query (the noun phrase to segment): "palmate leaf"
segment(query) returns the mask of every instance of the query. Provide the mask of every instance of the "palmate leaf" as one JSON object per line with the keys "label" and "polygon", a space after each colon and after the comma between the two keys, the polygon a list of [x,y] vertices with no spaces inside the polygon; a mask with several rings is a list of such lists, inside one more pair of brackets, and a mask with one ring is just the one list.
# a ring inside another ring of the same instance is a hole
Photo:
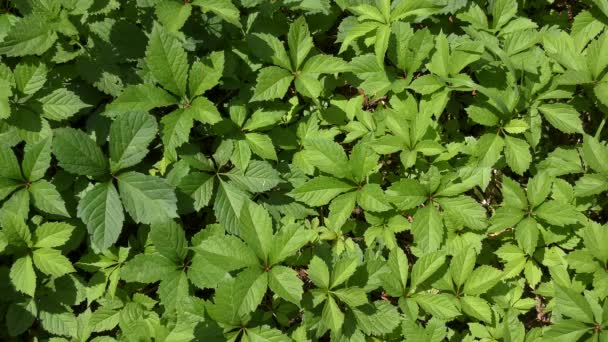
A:
{"label": "palmate leaf", "polygon": [[607,340],[608,236],[605,205],[608,188],[608,154],[605,119],[608,91],[608,35],[605,31],[607,0],[590,0],[574,7],[549,1],[345,0],[190,0],[82,1],[17,0],[8,2],[0,18],[0,322],[0,340],[21,340],[298,341],[420,341],[465,340],[546,341]]}

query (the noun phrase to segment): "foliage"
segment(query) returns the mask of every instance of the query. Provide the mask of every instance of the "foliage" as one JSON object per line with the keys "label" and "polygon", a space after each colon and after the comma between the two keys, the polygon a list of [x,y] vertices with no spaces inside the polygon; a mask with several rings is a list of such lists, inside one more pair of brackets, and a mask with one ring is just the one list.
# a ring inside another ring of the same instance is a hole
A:
{"label": "foliage", "polygon": [[608,133],[604,127],[608,114],[608,0],[276,0],[15,0],[2,2],[0,30],[0,340],[87,341],[514,341],[608,341]]}

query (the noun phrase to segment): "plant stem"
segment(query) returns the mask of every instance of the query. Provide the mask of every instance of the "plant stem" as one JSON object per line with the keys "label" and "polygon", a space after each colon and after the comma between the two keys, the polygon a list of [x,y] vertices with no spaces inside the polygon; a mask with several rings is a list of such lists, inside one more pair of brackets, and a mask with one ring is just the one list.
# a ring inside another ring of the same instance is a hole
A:
{"label": "plant stem", "polygon": [[596,132],[594,137],[597,139],[599,139],[600,134],[606,122],[606,115],[602,120]]}

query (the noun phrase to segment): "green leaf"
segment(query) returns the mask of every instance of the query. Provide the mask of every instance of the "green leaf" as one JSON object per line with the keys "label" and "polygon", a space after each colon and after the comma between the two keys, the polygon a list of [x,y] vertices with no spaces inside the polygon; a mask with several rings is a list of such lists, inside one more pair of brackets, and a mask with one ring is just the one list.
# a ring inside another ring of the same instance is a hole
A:
{"label": "green leaf", "polygon": [[172,220],[161,223],[155,223],[151,225],[150,234],[150,238],[152,241],[157,252],[166,258],[178,264],[186,258],[188,244],[183,229],[179,224]]}
{"label": "green leaf", "polygon": [[225,175],[241,187],[252,192],[262,192],[269,191],[283,181],[280,177],[279,173],[267,162],[258,160],[252,160],[244,174],[236,170]]}
{"label": "green leaf", "polygon": [[601,174],[588,174],[584,175],[576,181],[575,189],[575,196],[579,197],[583,197],[595,195],[598,195],[603,192],[608,191],[608,177]]}
{"label": "green leaf", "polygon": [[171,160],[177,160],[175,149],[181,146],[188,141],[189,134],[194,124],[193,119],[194,111],[186,110],[179,108],[169,114],[164,116],[161,120],[162,128],[162,138],[165,150],[165,154],[169,156]]}
{"label": "green leaf", "polygon": [[503,272],[495,268],[486,265],[482,265],[475,269],[469,278],[466,280],[464,288],[464,294],[473,296],[482,294],[486,292],[496,285],[501,280],[503,276]]}
{"label": "green leaf", "polygon": [[464,296],[460,298],[463,312],[466,314],[485,322],[490,323],[492,322],[492,312],[490,306],[487,301],[479,297],[469,296]]}
{"label": "green leaf", "polygon": [[520,222],[517,226],[515,232],[515,236],[519,246],[529,255],[533,255],[538,243],[539,233],[538,225],[537,221],[530,217],[527,217]]}
{"label": "green leaf", "polygon": [[412,179],[400,179],[399,181],[393,182],[391,186],[386,191],[387,198],[401,210],[405,210],[414,208],[422,204],[427,199],[429,195],[425,188],[418,182]]}
{"label": "green leaf", "polygon": [[379,25],[376,30],[376,35],[374,45],[374,49],[377,60],[379,64],[383,63],[385,58],[386,52],[388,48],[391,32],[391,27],[388,25]]}
{"label": "green leaf", "polygon": [[562,227],[571,224],[575,224],[579,222],[579,217],[580,213],[572,205],[558,201],[551,200],[543,203],[537,208],[536,208],[533,213],[550,224]]}
{"label": "green leaf", "polygon": [[17,189],[24,186],[25,185],[21,182],[17,180],[5,178],[0,178],[0,200],[2,200],[11,194]]}
{"label": "green leaf", "polygon": [[47,66],[43,63],[27,63],[19,63],[15,68],[14,72],[15,82],[18,90],[22,93],[28,95],[32,95],[34,94],[43,87],[47,80],[47,75],[48,71]]}
{"label": "green leaf", "polygon": [[202,255],[211,263],[221,267],[227,271],[235,270],[251,266],[257,266],[259,262],[255,252],[251,250],[248,246],[239,239],[233,236],[227,235],[229,236],[223,236],[213,237],[203,241],[198,245],[192,248],[196,252]]}
{"label": "green leaf", "polygon": [[34,206],[38,209],[49,214],[70,217],[70,214],[66,211],[65,203],[59,192],[57,191],[55,186],[45,180],[40,180],[30,185],[29,190]]}
{"label": "green leaf", "polygon": [[560,342],[577,341],[584,335],[589,332],[592,328],[592,326],[586,324],[575,320],[561,320],[553,324],[548,329],[543,336],[548,339],[552,341]]}
{"label": "green leaf", "polygon": [[108,162],[102,151],[91,138],[82,131],[71,128],[60,128],[54,130],[53,151],[59,162],[60,167],[69,172],[79,175],[89,176],[97,178],[109,174]]}
{"label": "green leaf", "polygon": [[170,312],[176,310],[181,310],[181,303],[189,294],[189,282],[186,273],[181,271],[175,271],[175,272],[165,277],[160,283],[158,290],[158,295],[163,306]]}
{"label": "green leaf", "polygon": [[256,133],[248,133],[244,135],[252,152],[264,159],[277,160],[276,151],[271,139],[268,135]]}
{"label": "green leaf", "polygon": [[155,24],[152,29],[146,51],[146,62],[152,74],[161,85],[175,95],[182,96],[186,94],[188,66],[187,55],[181,44],[175,36],[168,32],[160,24]]}
{"label": "green leaf", "polygon": [[305,18],[302,16],[290,25],[287,39],[288,43],[291,62],[294,70],[299,70],[302,63],[312,48],[314,47],[312,38],[309,31]]}
{"label": "green leaf", "polygon": [[47,138],[39,141],[39,142],[31,144],[27,144],[24,150],[25,152],[24,158],[22,164],[23,173],[25,178],[32,182],[39,180],[44,176],[51,162],[51,138]]}
{"label": "green leaf", "polygon": [[189,88],[190,96],[198,96],[217,85],[221,79],[225,61],[224,54],[222,51],[214,51],[207,57],[193,63],[189,73]]}
{"label": "green leaf", "polygon": [[194,99],[190,105],[189,111],[193,111],[192,112],[191,116],[196,120],[200,122],[209,124],[213,125],[221,121],[222,119],[221,115],[213,103],[205,97],[201,96]]}
{"label": "green leaf", "polygon": [[208,205],[213,195],[215,179],[212,175],[200,172],[193,172],[183,177],[179,185],[179,188],[194,199],[194,209],[199,212],[204,207]]}
{"label": "green leaf", "polygon": [[46,222],[38,227],[34,232],[34,247],[41,248],[50,248],[62,246],[68,241],[74,230],[74,226],[66,223],[60,222]]}
{"label": "green leaf", "polygon": [[4,166],[0,170],[0,177],[4,178],[8,178],[16,180],[21,180],[23,179],[17,158],[13,152],[11,148],[0,148],[0,164]]}
{"label": "green leaf", "polygon": [[422,283],[434,274],[438,270],[444,265],[446,258],[444,253],[440,252],[430,252],[432,253],[427,253],[420,257],[412,267],[411,278],[411,288],[414,288],[418,285]]}
{"label": "green leaf", "polygon": [[313,283],[319,288],[328,289],[330,282],[330,274],[327,265],[323,260],[316,256],[313,256],[308,266],[308,276]]}
{"label": "green leaf", "polygon": [[60,88],[45,96],[39,99],[42,104],[43,116],[51,120],[60,121],[67,119],[71,117],[82,109],[90,106],[85,103],[73,92],[64,88]]}
{"label": "green leaf", "polygon": [[333,268],[331,274],[330,288],[334,288],[342,284],[348,280],[352,276],[356,270],[358,266],[358,261],[356,257],[345,256],[340,259],[335,263]]}
{"label": "green leaf", "polygon": [[245,330],[245,334],[242,341],[247,342],[288,342],[293,340],[279,330],[266,325],[263,326],[259,326]]}
{"label": "green leaf", "polygon": [[443,209],[445,214],[455,219],[459,223],[463,224],[465,226],[475,230],[484,230],[487,226],[486,222],[487,218],[486,210],[480,204],[470,197],[462,195],[457,197],[450,198],[444,197],[440,197],[436,199]]}
{"label": "green leaf", "polygon": [[384,301],[375,301],[373,304],[374,311],[370,310],[370,306],[362,306],[361,309],[352,309],[357,322],[357,327],[366,334],[378,336],[380,335],[391,334],[399,324],[399,313],[396,307]]}
{"label": "green leaf", "polygon": [[118,171],[138,164],[149,152],[147,148],[151,141],[156,137],[157,131],[157,127],[156,120],[150,115],[143,112],[127,112],[120,115],[112,124],[110,130],[110,168],[113,174]]}
{"label": "green leaf", "polygon": [[340,72],[344,72],[348,71],[348,64],[342,59],[338,57],[322,54],[317,54],[307,59],[302,67],[301,72],[308,74],[332,74]]}
{"label": "green leaf", "polygon": [[512,170],[519,175],[523,175],[524,172],[528,170],[529,167],[532,160],[532,157],[529,150],[529,146],[527,142],[522,139],[516,138],[506,135],[504,140],[505,142],[505,156],[507,163]]}
{"label": "green leaf", "polygon": [[323,86],[319,80],[318,80],[316,75],[305,73],[300,73],[295,79],[295,87],[297,92],[311,99],[316,100],[321,94],[323,90]]}
{"label": "green leaf", "polygon": [[263,207],[252,202],[250,202],[243,205],[239,219],[239,235],[247,244],[250,249],[253,250],[260,260],[267,262],[273,239],[272,221],[269,214]]}
{"label": "green leaf", "polygon": [[605,16],[608,16],[608,2],[605,0],[592,0],[592,1],[602,12]]}
{"label": "green leaf", "polygon": [[177,268],[175,263],[157,253],[152,254],[138,254],[132,259],[127,262],[121,269],[120,275],[122,279],[128,282],[153,283],[158,281],[175,272]]}
{"label": "green leaf", "polygon": [[265,33],[255,33],[247,38],[248,42],[253,54],[258,56],[262,60],[268,63],[270,63],[287,70],[293,70],[291,61],[284,46],[283,42],[273,35]]}
{"label": "green leaf", "polygon": [[602,173],[608,173],[608,147],[597,139],[589,135],[585,135],[582,150],[585,163],[591,167],[594,171]]}
{"label": "green leaf", "polygon": [[439,212],[432,203],[422,208],[417,210],[414,215],[411,230],[418,247],[427,252],[436,251],[442,244],[444,233],[444,227]]}
{"label": "green leaf", "polygon": [[500,157],[502,151],[504,147],[504,140],[500,136],[496,134],[492,134],[488,133],[483,135],[477,142],[475,146],[474,155],[478,158],[480,167],[493,167]]}
{"label": "green leaf", "polygon": [[59,250],[48,248],[35,249],[33,253],[33,262],[37,269],[44,273],[55,277],[59,277],[68,273],[75,272],[75,271],[69,259],[62,255]]}
{"label": "green leaf", "polygon": [[512,119],[503,127],[507,133],[514,134],[518,134],[526,132],[529,128],[529,126],[527,122],[523,120],[519,119]]}
{"label": "green leaf", "polygon": [[220,17],[224,20],[238,27],[241,27],[240,20],[240,15],[239,11],[230,0],[194,0],[191,4],[201,6],[204,12],[210,11]]}
{"label": "green leaf", "polygon": [[242,315],[255,311],[259,305],[260,305],[267,290],[268,284],[268,277],[262,270],[254,268],[249,268],[240,273],[236,278],[236,281],[240,283],[239,286],[243,288],[243,293],[241,299],[241,304],[238,313]]}
{"label": "green leaf", "polygon": [[149,224],[166,221],[168,219],[177,217],[177,199],[173,188],[167,182],[160,178],[135,172],[127,172],[117,176],[119,190],[122,201],[126,210],[135,222]]}
{"label": "green leaf", "polygon": [[132,111],[148,111],[155,108],[169,106],[178,102],[176,98],[164,90],[151,84],[139,84],[126,87],[122,93],[112,102],[106,107],[106,112],[114,114],[119,114]]}
{"label": "green leaf", "polygon": [[305,229],[299,225],[292,224],[290,225],[284,226],[275,234],[269,254],[269,263],[273,265],[281,262],[287,258],[296,254],[300,249],[314,239],[315,233],[311,230]]}
{"label": "green leaf", "polygon": [[[325,139],[309,139],[304,142],[304,150],[303,155],[306,160],[321,171],[335,176],[339,178],[345,178],[350,172],[347,157],[342,147],[337,143],[333,141]],[[360,170],[357,172],[361,172],[364,170]]]}
{"label": "green leaf", "polygon": [[555,297],[559,311],[565,315],[584,323],[595,324],[595,321],[592,308],[584,297],[573,289],[564,287],[558,284],[554,280],[553,285],[555,292]]}
{"label": "green leaf", "polygon": [[323,309],[321,318],[324,324],[331,330],[336,332],[340,331],[344,322],[344,313],[340,309],[334,299],[330,295],[327,300]]}
{"label": "green leaf", "polygon": [[510,0],[497,0],[493,2],[492,11],[492,16],[493,20],[492,25],[494,29],[500,29],[509,22],[509,20],[515,16],[517,12],[517,2]]}
{"label": "green leaf", "polygon": [[303,282],[298,277],[297,272],[290,268],[283,266],[274,266],[268,274],[269,278],[269,282],[268,284],[271,290],[280,297],[299,306],[303,292]]}
{"label": "green leaf", "polygon": [[239,229],[238,225],[238,221],[244,204],[248,202],[249,198],[246,192],[242,191],[231,183],[223,181],[220,181],[218,190],[217,190],[213,208],[216,216],[219,222],[224,228],[227,231],[231,233],[238,233]]}
{"label": "green leaf", "polygon": [[608,242],[608,230],[605,226],[603,227],[598,224],[591,224],[584,228],[582,236],[586,247],[593,255],[593,256],[601,261],[605,264],[608,263],[608,249],[604,248],[604,244]]}
{"label": "green leaf", "polygon": [[527,195],[529,203],[532,208],[536,207],[542,203],[548,196],[551,191],[551,187],[553,183],[553,179],[546,172],[541,172],[534,177],[529,180],[528,183]]}
{"label": "green leaf", "polygon": [[34,270],[31,256],[27,255],[14,261],[13,265],[11,267],[9,276],[12,284],[15,288],[15,289],[32,297],[33,297],[36,289],[36,275]]}
{"label": "green leaf", "polygon": [[97,250],[105,250],[114,244],[117,240],[120,234],[124,220],[124,214],[119,195],[111,181],[97,184],[84,195],[78,204],[77,213],[78,217],[81,218],[86,225],[93,245]]}
{"label": "green leaf", "polygon": [[550,124],[559,130],[565,133],[583,133],[582,122],[577,111],[571,106],[566,104],[557,103],[553,104],[544,104],[538,107],[539,109]]}
{"label": "green leaf", "polygon": [[19,247],[20,246],[30,245],[32,238],[31,233],[23,218],[15,213],[9,212],[4,214],[0,218],[0,222],[3,228],[4,233],[8,243]]}
{"label": "green leaf", "polygon": [[179,1],[162,1],[156,5],[156,9],[155,12],[158,19],[166,29],[167,31],[172,32],[176,32],[180,30],[186,21],[189,17],[192,11],[192,6],[189,2],[184,3]]}
{"label": "green leaf", "polygon": [[421,292],[423,293],[417,293],[414,299],[426,312],[439,319],[448,321],[460,315],[460,312],[456,306],[452,297],[447,294],[434,294]]}
{"label": "green leaf", "polygon": [[11,28],[9,33],[0,44],[0,53],[10,57],[32,55],[40,55],[47,51],[55,42],[57,38],[56,33],[43,15],[38,14],[29,15],[19,19]]}
{"label": "green leaf", "polygon": [[457,288],[460,288],[464,284],[471,274],[474,268],[477,256],[475,250],[471,248],[463,248],[458,254],[454,255],[451,261],[449,271],[452,279]]}
{"label": "green leaf", "polygon": [[362,288],[354,287],[350,287],[346,288],[343,288],[331,291],[333,295],[339,299],[339,301],[344,303],[352,308],[358,307],[367,304],[368,302],[367,296],[365,292]]}
{"label": "green leaf", "polygon": [[36,318],[37,310],[36,303],[33,299],[25,302],[12,303],[9,307],[6,313],[6,324],[8,329],[8,333],[12,336],[17,336],[22,334],[30,328]]}
{"label": "green leaf", "polygon": [[284,97],[290,85],[294,78],[293,76],[289,71],[279,67],[272,66],[261,69],[257,78],[253,96],[250,101],[262,101],[275,99]]}
{"label": "green leaf", "polygon": [[433,93],[446,86],[446,84],[440,80],[437,76],[430,74],[424,75],[413,80],[409,87],[409,88],[418,93],[422,95],[428,95]]}
{"label": "green leaf", "polygon": [[[503,176],[502,181],[502,185],[503,205],[520,209],[525,209],[528,205],[528,201],[525,193],[518,183],[513,180],[509,177]],[[545,199],[543,198],[541,201]]]}
{"label": "green leaf", "polygon": [[292,191],[290,195],[297,200],[311,206],[320,206],[326,204],[339,194],[355,189],[355,186],[332,177],[323,176],[319,176],[310,180]]}
{"label": "green leaf", "polygon": [[392,209],[388,202],[382,189],[378,184],[365,184],[358,192],[358,198],[357,200],[360,206],[365,210],[376,212],[383,212]]}
{"label": "green leaf", "polygon": [[449,61],[450,63],[449,57],[450,53],[449,48],[449,44],[446,35],[441,32],[435,39],[435,52],[433,55],[429,64],[427,64],[427,68],[433,73],[441,77],[446,78],[450,76],[449,73],[450,68]]}
{"label": "green leaf", "polygon": [[358,192],[348,192],[334,198],[329,206],[329,214],[328,219],[332,227],[340,227],[344,225],[348,219],[352,214],[353,209],[355,209]]}

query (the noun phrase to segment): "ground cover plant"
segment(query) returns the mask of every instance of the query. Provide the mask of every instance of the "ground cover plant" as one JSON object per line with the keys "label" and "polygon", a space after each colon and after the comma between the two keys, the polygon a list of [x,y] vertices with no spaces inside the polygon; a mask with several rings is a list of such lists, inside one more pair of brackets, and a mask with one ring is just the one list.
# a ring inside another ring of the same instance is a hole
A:
{"label": "ground cover plant", "polygon": [[608,341],[608,105],[608,0],[267,0],[10,0],[0,2],[0,341],[53,341],[441,341]]}

